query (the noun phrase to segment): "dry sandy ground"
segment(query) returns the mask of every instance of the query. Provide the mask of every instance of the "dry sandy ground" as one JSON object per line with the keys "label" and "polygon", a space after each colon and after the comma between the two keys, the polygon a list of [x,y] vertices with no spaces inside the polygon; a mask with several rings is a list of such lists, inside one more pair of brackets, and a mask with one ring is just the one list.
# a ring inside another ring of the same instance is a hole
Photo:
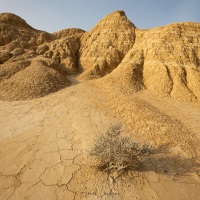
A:
{"label": "dry sandy ground", "polygon": [[[152,134],[151,137],[136,134],[123,116],[123,111],[126,116],[126,110],[122,111],[116,111],[116,107],[112,106],[112,101],[108,95],[100,89],[93,85],[88,83],[80,83],[45,97],[23,102],[0,102],[0,199],[3,200],[74,200],[94,199],[130,200],[197,200],[200,196],[200,179],[199,152],[198,140],[200,139],[200,104],[182,103],[170,99],[158,97],[150,97],[149,93],[142,92],[137,95],[138,100],[146,101],[147,105],[152,105],[163,115],[167,116],[188,129],[190,134],[187,137],[191,138],[191,143],[188,148],[182,153],[176,153],[180,150],[179,146],[170,147],[170,154],[167,150],[165,142],[165,147],[151,158],[146,161],[148,165],[137,171],[130,171],[123,175],[117,174],[108,175],[97,171],[93,166],[93,159],[89,157],[88,152],[92,145],[96,135],[106,130],[110,123],[121,122],[123,125],[123,134],[127,134],[135,136],[136,140],[154,143],[153,138],[157,133]],[[175,133],[169,137],[168,141],[175,141]],[[118,102],[123,104],[119,96]],[[185,159],[179,158],[183,154]],[[172,148],[175,153],[172,157]],[[135,104],[130,104],[134,109]],[[184,139],[185,135],[179,135]],[[159,146],[156,142],[155,147]],[[138,127],[137,130],[143,130]],[[180,143],[184,141],[180,139]]]}

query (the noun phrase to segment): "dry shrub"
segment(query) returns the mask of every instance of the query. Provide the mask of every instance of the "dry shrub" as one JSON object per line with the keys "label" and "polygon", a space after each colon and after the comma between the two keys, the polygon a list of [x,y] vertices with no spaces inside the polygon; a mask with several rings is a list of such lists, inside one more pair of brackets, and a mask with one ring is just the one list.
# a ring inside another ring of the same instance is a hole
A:
{"label": "dry shrub", "polygon": [[111,125],[105,133],[100,135],[95,139],[95,143],[93,148],[90,153],[90,155],[94,156],[99,162],[98,166],[97,166],[100,170],[109,172],[112,171],[128,170],[129,169],[135,170],[139,168],[142,164],[142,162],[151,152],[149,146],[145,144],[141,145],[135,142],[129,137],[125,137],[120,135],[121,131],[121,125],[119,124],[113,124],[115,125]]}

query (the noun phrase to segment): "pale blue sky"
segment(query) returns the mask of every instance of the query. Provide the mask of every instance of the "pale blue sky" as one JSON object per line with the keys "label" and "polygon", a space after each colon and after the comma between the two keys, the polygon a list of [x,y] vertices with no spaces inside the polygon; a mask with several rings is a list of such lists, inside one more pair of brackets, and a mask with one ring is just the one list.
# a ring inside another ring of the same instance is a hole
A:
{"label": "pale blue sky", "polygon": [[162,26],[170,23],[187,21],[200,22],[200,0],[0,0],[0,13],[7,12],[11,12],[18,15],[27,21],[32,26],[37,29],[53,32],[67,28],[80,28],[85,30],[89,30],[101,19],[108,14],[116,10],[124,10],[128,18],[139,28],[145,28],[143,29],[152,28],[158,26]]}

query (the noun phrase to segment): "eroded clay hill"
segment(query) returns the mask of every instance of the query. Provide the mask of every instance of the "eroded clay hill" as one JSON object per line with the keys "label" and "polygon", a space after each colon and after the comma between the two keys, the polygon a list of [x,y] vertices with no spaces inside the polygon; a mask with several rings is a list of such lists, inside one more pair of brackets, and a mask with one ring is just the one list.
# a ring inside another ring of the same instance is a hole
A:
{"label": "eroded clay hill", "polygon": [[97,24],[92,30],[84,34],[81,38],[81,47],[79,51],[79,68],[83,73],[81,76],[87,79],[98,78],[103,76],[110,72],[118,66],[126,54],[132,47],[134,43],[135,39],[135,25],[131,22],[128,19],[123,11],[117,11],[112,13],[104,18],[99,22]]}
{"label": "eroded clay hill", "polygon": [[128,52],[123,60],[114,71],[103,79],[101,81],[110,85],[119,91],[134,92],[144,89],[172,97],[180,100],[191,101],[200,99],[200,24],[196,23],[176,23],[164,27],[160,27],[148,30],[136,30],[136,40],[132,49]]}
{"label": "eroded clay hill", "polygon": [[11,101],[16,100],[22,100],[31,99],[44,96],[50,93],[58,90],[71,84],[66,77],[67,73],[77,73],[77,56],[80,45],[79,44],[79,39],[84,31],[77,29],[69,29],[52,34],[45,32],[36,30],[30,26],[21,18],[13,14],[7,13],[0,14],[0,94],[0,98],[3,100],[7,100]]}
{"label": "eroded clay hill", "polygon": [[[144,90],[181,100],[188,101],[198,101],[200,97],[200,23],[177,23],[148,30],[140,30],[136,28],[134,24],[130,22],[123,11],[115,11],[104,18],[91,30],[87,32],[80,29],[65,29],[52,34],[45,32],[36,30],[29,25],[22,19],[14,14],[4,13],[0,15],[0,98],[4,100],[21,100],[30,99],[43,96],[67,86],[70,84],[67,75],[79,75],[79,79],[98,79],[97,84],[99,84],[108,90],[115,90],[119,92],[133,93]],[[33,67],[37,65],[37,70]],[[41,80],[46,84],[41,84]],[[42,78],[40,73],[43,73]],[[24,78],[26,75],[26,82]]]}

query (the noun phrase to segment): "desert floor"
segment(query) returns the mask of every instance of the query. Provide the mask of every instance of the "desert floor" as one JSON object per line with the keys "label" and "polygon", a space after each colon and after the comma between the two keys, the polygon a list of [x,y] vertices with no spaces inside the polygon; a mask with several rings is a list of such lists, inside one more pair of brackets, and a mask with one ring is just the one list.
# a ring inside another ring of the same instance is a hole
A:
{"label": "desert floor", "polygon": [[[196,200],[200,198],[200,160],[199,156],[200,126],[200,103],[194,103],[180,102],[169,98],[151,94],[145,91],[139,93],[132,97],[120,95],[102,89],[91,82],[80,82],[71,77],[74,84],[69,87],[48,96],[28,101],[0,102],[0,200],[66,200],[90,199],[137,200]],[[115,173],[108,175],[97,170],[94,166],[94,159],[88,155],[96,135],[105,131],[111,123],[120,122],[123,126],[122,134],[129,135],[139,142],[149,142],[155,150],[154,155],[146,160],[145,166],[137,171],[129,171],[125,174]]]}

